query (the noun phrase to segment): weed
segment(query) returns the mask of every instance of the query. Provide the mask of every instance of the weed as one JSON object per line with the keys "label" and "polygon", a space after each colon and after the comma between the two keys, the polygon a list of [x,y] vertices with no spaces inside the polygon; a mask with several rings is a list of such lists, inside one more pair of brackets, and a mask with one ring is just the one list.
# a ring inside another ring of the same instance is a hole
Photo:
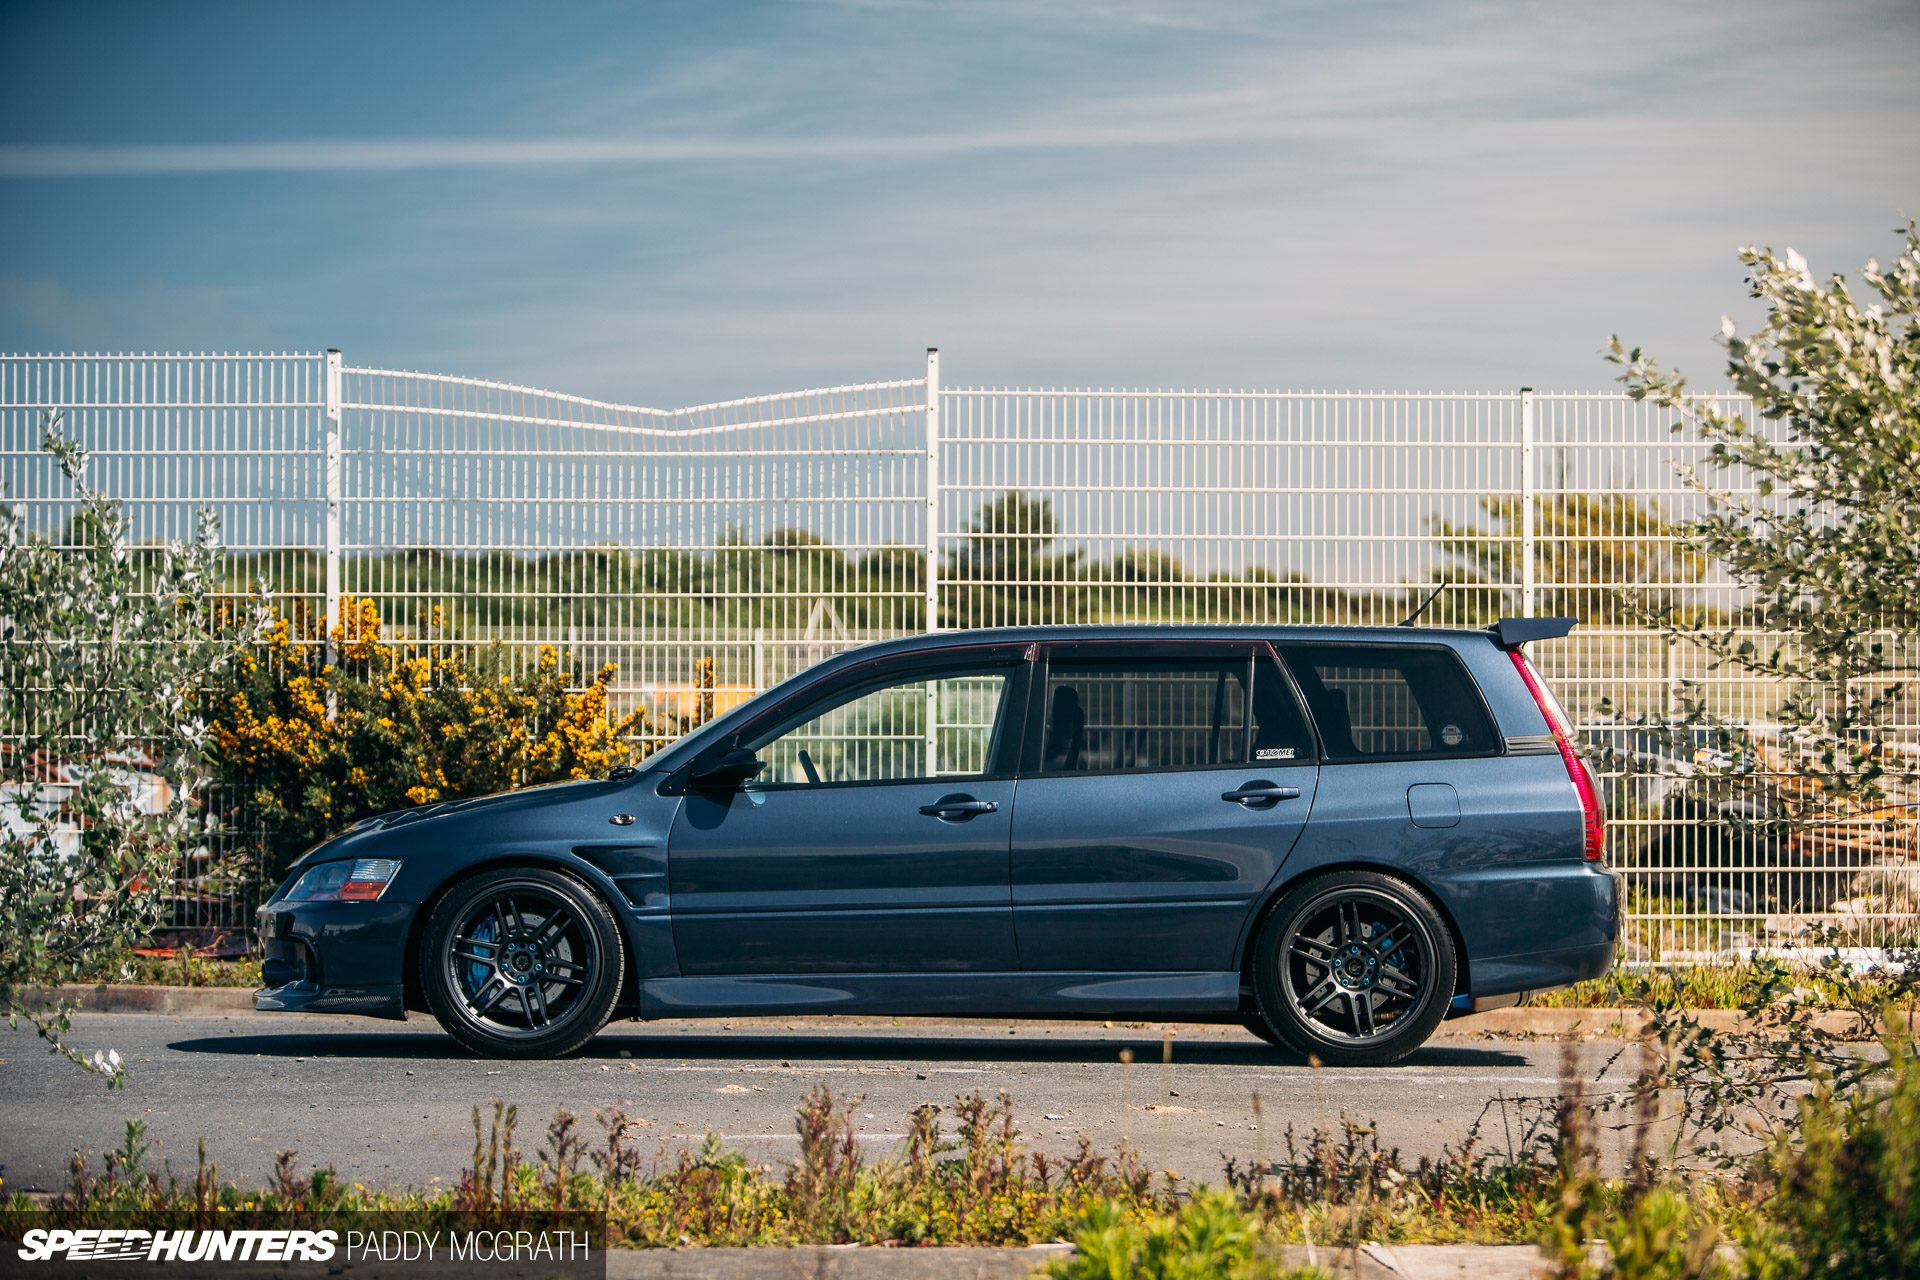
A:
{"label": "weed", "polygon": [[1885,1042],[1886,1066],[1869,1089],[1847,1088],[1818,1068],[1813,1089],[1799,1104],[1798,1135],[1777,1135],[1757,1165],[1768,1198],[1768,1216],[1749,1233],[1746,1252],[1749,1275],[1756,1280],[1810,1280],[1814,1277],[1854,1280],[1920,1276],[1920,1058],[1906,1038],[1890,1038]]}
{"label": "weed", "polygon": [[484,1213],[496,1208],[510,1206],[520,1164],[519,1154],[512,1141],[517,1121],[517,1107],[495,1100],[491,1119],[483,1132],[481,1112],[477,1104],[472,1110],[474,1145],[470,1167],[463,1174],[454,1195],[454,1208],[464,1212]]}
{"label": "weed", "polygon": [[1073,1233],[1074,1254],[1052,1261],[1046,1274],[1060,1280],[1329,1280],[1327,1273],[1318,1267],[1288,1267],[1282,1260],[1276,1240],[1229,1193],[1203,1190],[1172,1211],[1140,1214],[1118,1200],[1103,1200],[1088,1209]]}

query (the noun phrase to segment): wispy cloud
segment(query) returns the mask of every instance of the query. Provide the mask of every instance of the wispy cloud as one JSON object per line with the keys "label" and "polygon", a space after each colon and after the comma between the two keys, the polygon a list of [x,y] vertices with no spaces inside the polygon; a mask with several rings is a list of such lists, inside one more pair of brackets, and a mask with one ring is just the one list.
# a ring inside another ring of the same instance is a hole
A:
{"label": "wispy cloud", "polygon": [[[813,92],[825,72],[816,62],[786,49],[726,49],[623,83],[611,54],[590,95],[578,94],[578,67],[521,103],[551,131],[476,136],[349,136],[141,143],[0,142],[0,179],[592,168],[614,169],[683,164],[779,165],[905,161],[997,154],[1091,152],[1351,138],[1376,145],[1395,131],[1462,114],[1508,123],[1547,111],[1552,118],[1623,109],[1620,85],[1590,76],[1583,44],[1616,36],[1570,14],[1561,23],[1580,37],[1543,49],[1536,33],[1488,21],[1484,13],[1463,25],[1479,29],[1474,39],[1436,50],[1427,32],[1404,32],[1308,53],[1273,40],[1219,41],[1189,76],[1158,80],[1164,91],[1118,94],[1074,80],[1009,86],[990,108],[971,104],[968,127],[869,129],[858,123],[859,105],[836,119],[794,114],[796,102],[813,111],[840,99]],[[1191,11],[1135,0],[1067,6],[1053,17],[1120,25],[1216,26],[1240,11],[1202,6]],[[1736,52],[1667,83],[1662,95],[1707,97],[1754,74]],[[882,83],[899,116],[918,107],[912,70],[882,61],[861,80],[868,99]],[[1850,68],[1857,94],[1903,93],[1906,64],[1873,58]],[[944,10],[971,20],[1042,22],[1040,9]],[[1645,75],[1659,60],[1645,51],[1615,60]],[[859,9],[870,0],[834,0]]]}
{"label": "wispy cloud", "polygon": [[0,177],[22,179],[235,173],[379,171],[570,166],[634,166],[669,163],[847,161],[928,158],[974,153],[1087,150],[1265,140],[1304,135],[1298,126],[1275,122],[1142,122],[1085,124],[898,135],[850,135],[801,137],[312,139],[266,142],[104,146],[0,146]]}
{"label": "wispy cloud", "polygon": [[[132,144],[0,143],[0,179],[566,168],[612,169],[681,164],[786,164],[907,161],[997,154],[1089,152],[1331,139],[1377,135],[1381,119],[1488,109],[1495,101],[1526,97],[1559,79],[1553,67],[1519,60],[1506,46],[1488,45],[1473,52],[1482,75],[1437,67],[1426,46],[1381,44],[1366,51],[1363,65],[1348,56],[1290,68],[1283,78],[1265,60],[1217,69],[1211,86],[1119,95],[1061,87],[1013,98],[988,114],[976,110],[970,127],[875,130],[820,127],[818,120],[793,120],[774,107],[795,97],[804,76],[760,51],[670,73],[664,80],[607,94],[600,116],[659,117],[647,131],[583,129],[544,136],[326,137]],[[671,102],[692,92],[707,129],[688,129]],[[715,96],[715,84],[722,79],[759,90]]]}

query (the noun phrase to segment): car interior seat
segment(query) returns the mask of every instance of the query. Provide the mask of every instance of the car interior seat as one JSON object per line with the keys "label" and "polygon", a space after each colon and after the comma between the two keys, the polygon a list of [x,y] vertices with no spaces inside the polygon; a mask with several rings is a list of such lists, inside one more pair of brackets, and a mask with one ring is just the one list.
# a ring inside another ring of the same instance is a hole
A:
{"label": "car interior seat", "polygon": [[1049,711],[1047,736],[1044,742],[1042,768],[1048,771],[1073,770],[1080,767],[1086,744],[1086,715],[1077,689],[1069,685],[1060,685],[1054,691]]}

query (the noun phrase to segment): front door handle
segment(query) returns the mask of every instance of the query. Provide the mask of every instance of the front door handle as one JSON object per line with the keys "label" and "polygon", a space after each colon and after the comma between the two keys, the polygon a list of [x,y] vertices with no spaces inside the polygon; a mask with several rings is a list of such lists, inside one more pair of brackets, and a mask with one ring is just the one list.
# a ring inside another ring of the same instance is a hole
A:
{"label": "front door handle", "polygon": [[1222,800],[1237,802],[1249,809],[1263,809],[1271,807],[1281,800],[1298,798],[1302,793],[1298,787],[1282,787],[1262,780],[1248,783],[1237,789],[1221,793]]}
{"label": "front door handle", "polygon": [[978,800],[963,794],[947,795],[932,804],[921,806],[918,811],[921,815],[933,817],[948,821],[958,821],[967,820],[979,814],[997,812],[998,802]]}

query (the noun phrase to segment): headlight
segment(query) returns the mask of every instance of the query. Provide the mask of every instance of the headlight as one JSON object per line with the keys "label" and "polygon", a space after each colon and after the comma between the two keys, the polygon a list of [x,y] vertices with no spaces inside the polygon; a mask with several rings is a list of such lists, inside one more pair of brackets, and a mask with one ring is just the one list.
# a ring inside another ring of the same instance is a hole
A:
{"label": "headlight", "polygon": [[365,858],[354,860],[323,863],[310,868],[301,874],[285,895],[288,901],[373,901],[379,899],[400,869],[400,859]]}

